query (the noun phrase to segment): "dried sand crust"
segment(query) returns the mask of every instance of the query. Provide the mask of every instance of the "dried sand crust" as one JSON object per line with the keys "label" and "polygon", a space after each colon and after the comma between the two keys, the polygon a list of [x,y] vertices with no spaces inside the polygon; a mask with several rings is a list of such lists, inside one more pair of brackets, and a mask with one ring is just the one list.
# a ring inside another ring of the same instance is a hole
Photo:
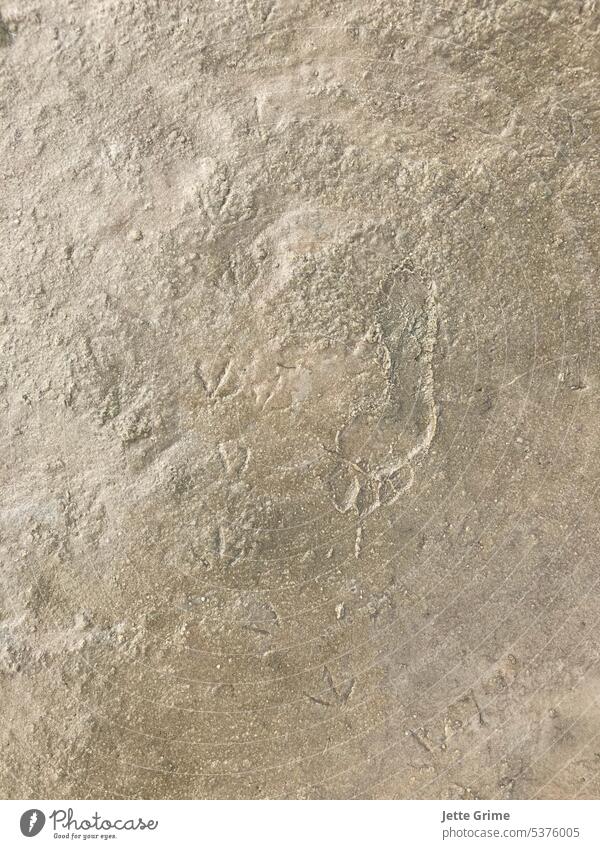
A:
{"label": "dried sand crust", "polygon": [[594,797],[598,795],[597,621],[598,342],[594,330],[598,272],[598,90],[600,9],[595,0],[403,2],[75,0],[0,1],[0,92],[2,188],[0,195],[0,406],[3,440],[0,469],[0,795],[6,798],[469,798]]}

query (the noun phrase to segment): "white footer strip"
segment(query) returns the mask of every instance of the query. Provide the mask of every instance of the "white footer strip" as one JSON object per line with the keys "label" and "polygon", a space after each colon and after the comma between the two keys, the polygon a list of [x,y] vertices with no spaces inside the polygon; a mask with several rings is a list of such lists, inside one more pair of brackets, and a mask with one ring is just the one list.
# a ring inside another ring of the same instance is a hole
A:
{"label": "white footer strip", "polygon": [[72,844],[153,847],[239,847],[246,849],[286,849],[290,847],[377,847],[427,847],[564,847],[600,847],[600,803],[593,801],[493,801],[487,802],[417,801],[41,801],[0,801],[0,847],[61,845]]}

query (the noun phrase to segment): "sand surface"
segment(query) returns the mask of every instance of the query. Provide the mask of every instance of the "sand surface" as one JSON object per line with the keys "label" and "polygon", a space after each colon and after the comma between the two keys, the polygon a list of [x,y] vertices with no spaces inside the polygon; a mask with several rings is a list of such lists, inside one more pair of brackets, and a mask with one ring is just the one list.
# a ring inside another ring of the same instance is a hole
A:
{"label": "sand surface", "polygon": [[0,0],[0,795],[6,798],[585,798],[600,795],[600,575],[598,557],[599,391],[598,338],[600,4],[594,0],[342,0]]}

